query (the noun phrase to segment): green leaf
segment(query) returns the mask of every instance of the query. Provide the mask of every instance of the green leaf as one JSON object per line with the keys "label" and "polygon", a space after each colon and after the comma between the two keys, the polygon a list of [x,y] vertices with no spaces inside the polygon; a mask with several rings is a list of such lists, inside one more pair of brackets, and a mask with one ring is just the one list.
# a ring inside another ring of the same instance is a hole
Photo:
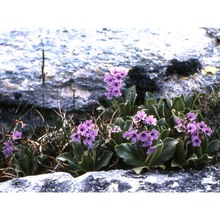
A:
{"label": "green leaf", "polygon": [[38,167],[38,164],[35,158],[35,157],[34,153],[30,147],[26,147],[22,150],[24,151],[20,154],[18,152],[18,154],[16,153],[14,158],[17,166],[17,172],[18,170],[22,173],[26,175],[33,175],[36,171]]}
{"label": "green leaf", "polygon": [[167,161],[172,158],[173,155],[175,151],[176,145],[178,142],[179,141],[173,138],[168,137],[164,139],[163,144],[161,144],[158,146],[157,147],[157,151],[156,151],[148,156],[145,162],[145,165],[149,167],[149,168],[153,166],[163,166],[163,163]]}
{"label": "green leaf", "polygon": [[76,159],[73,158],[69,152],[65,152],[61,154],[56,158],[59,160],[65,162],[67,162],[72,169],[77,170],[78,168],[77,162]]}
{"label": "green leaf", "polygon": [[184,97],[184,99],[185,107],[191,109],[193,109],[194,105],[193,107],[194,103],[194,99],[192,95],[190,94]]}
{"label": "green leaf", "polygon": [[77,159],[75,160],[80,161],[82,156],[83,156],[84,152],[84,151],[83,147],[85,147],[80,144],[82,143],[76,142],[75,141],[72,145],[72,150],[73,156]]}
{"label": "green leaf", "polygon": [[171,129],[175,128],[173,127],[178,123],[176,122],[179,117],[175,115],[174,111],[175,113],[175,111],[173,108],[171,111],[171,116],[167,118],[169,118],[167,121]]}
{"label": "green leaf", "polygon": [[154,114],[152,115],[154,115],[158,118],[160,118],[158,110],[159,110],[159,108],[158,104],[154,104],[155,105],[152,105],[153,110],[154,108]]}
{"label": "green leaf", "polygon": [[113,152],[106,150],[104,150],[102,155],[101,155],[99,159],[97,159],[97,164],[96,162],[95,170],[99,170],[103,167],[104,167],[108,165],[111,158],[113,154]]}
{"label": "green leaf", "polygon": [[147,110],[147,113],[150,115],[154,115],[158,113],[155,113],[155,110],[153,106],[157,103],[157,100],[153,98],[150,98],[145,101],[145,106]]}
{"label": "green leaf", "polygon": [[160,139],[163,140],[170,135],[171,131],[171,129],[164,129],[160,134]]}
{"label": "green leaf", "polygon": [[161,144],[157,146],[157,150],[151,154],[147,156],[146,160],[145,161],[145,165],[149,168],[153,167],[151,166],[161,165],[161,164],[160,160],[158,163],[156,162],[160,156],[163,149],[163,144]]}
{"label": "green leaf", "polygon": [[164,108],[165,104],[163,102],[159,104],[158,110],[158,114],[159,118],[165,118],[165,106]]}
{"label": "green leaf", "polygon": [[187,159],[187,162],[192,161],[194,161],[198,159],[197,155],[194,153]]}
{"label": "green leaf", "polygon": [[105,145],[106,145],[108,149],[113,150],[114,148],[117,144],[112,138],[110,139],[106,139]]}
{"label": "green leaf", "polygon": [[179,164],[174,158],[171,163],[171,167],[176,167],[183,168],[183,166],[180,162]]}
{"label": "green leaf", "polygon": [[196,160],[196,168],[203,168],[209,165],[210,161],[212,158],[213,157],[209,157],[208,154],[205,154],[203,155],[199,158]]}
{"label": "green leaf", "polygon": [[211,156],[215,155],[218,151],[219,149],[219,141],[217,140],[212,140],[208,145],[206,153]]}
{"label": "green leaf", "polygon": [[23,155],[25,156],[19,159],[19,166],[23,171],[26,175],[30,175],[33,174],[33,171],[36,165],[35,166],[34,160],[33,158],[33,162],[27,155]]}
{"label": "green leaf", "polygon": [[196,168],[197,167],[197,163],[198,157],[194,152],[187,160],[184,164],[184,166],[188,166]]}
{"label": "green leaf", "polygon": [[132,120],[127,120],[124,125],[122,129],[124,131],[128,131],[129,130],[131,125],[132,125]]}
{"label": "green leaf", "polygon": [[171,110],[172,103],[172,99],[169,97],[164,97],[166,98],[162,98],[161,101],[163,101],[165,105],[164,104],[165,113],[166,113]]}
{"label": "green leaf", "polygon": [[125,123],[123,119],[121,117],[117,117],[113,124],[116,126],[118,126],[122,129]]}
{"label": "green leaf", "polygon": [[163,146],[162,151],[160,155],[155,162],[158,165],[163,163],[167,161],[172,158],[175,152],[176,146],[177,145],[179,141],[178,140],[173,138],[168,137],[166,138],[165,138],[163,142]]}
{"label": "green leaf", "polygon": [[109,100],[111,101],[111,104],[112,106],[115,111],[119,109],[119,105],[116,99],[112,98],[114,99]]}
{"label": "green leaf", "polygon": [[202,153],[203,154],[207,153],[208,145],[209,139],[208,141],[208,136],[204,135],[204,137],[202,141],[202,147],[201,145]]}
{"label": "green leaf", "polygon": [[106,108],[105,107],[100,105],[100,106],[95,109],[98,111],[104,111],[102,112],[106,111]]}
{"label": "green leaf", "polygon": [[151,98],[155,99],[157,98],[153,95],[154,94],[150,92],[146,92],[145,95],[145,100],[151,99]]}
{"label": "green leaf", "polygon": [[118,145],[115,148],[115,150],[116,152],[119,157],[122,158],[125,163],[134,167],[143,166],[144,164],[144,163],[138,156],[137,152],[134,147],[130,144],[126,143],[122,143],[124,144]]}
{"label": "green leaf", "polygon": [[132,108],[134,106],[137,95],[136,91],[136,87],[134,86],[131,87],[124,90],[123,91],[122,93],[124,100],[129,100],[131,107]]}
{"label": "green leaf", "polygon": [[143,170],[144,169],[148,169],[148,167],[146,166],[138,166],[140,167],[136,167],[132,169],[136,174],[140,174]]}
{"label": "green leaf", "polygon": [[173,99],[173,103],[171,109],[174,109],[178,112],[184,112],[185,108],[185,104],[183,98],[181,97],[174,97]]}
{"label": "green leaf", "polygon": [[111,137],[116,143],[118,145],[124,142],[123,136],[122,138],[123,132],[121,131],[119,132],[111,133]]}
{"label": "green leaf", "polygon": [[180,139],[178,139],[178,143],[176,144],[176,148],[174,156],[174,158],[176,162],[181,164],[182,163],[188,158],[186,158],[187,154],[187,153],[184,147],[184,142]]}
{"label": "green leaf", "polygon": [[91,152],[86,151],[82,157],[81,163],[80,161],[78,164],[78,168],[79,166],[80,171],[86,172],[91,171],[93,171],[95,166],[95,159],[92,155]]}
{"label": "green leaf", "polygon": [[130,116],[131,114],[131,110],[132,110],[130,101],[128,100],[124,103],[120,103],[119,106],[119,113],[121,117]]}
{"label": "green leaf", "polygon": [[169,125],[167,123],[165,118],[162,118],[158,120],[157,123],[158,126],[161,127],[169,128]]}

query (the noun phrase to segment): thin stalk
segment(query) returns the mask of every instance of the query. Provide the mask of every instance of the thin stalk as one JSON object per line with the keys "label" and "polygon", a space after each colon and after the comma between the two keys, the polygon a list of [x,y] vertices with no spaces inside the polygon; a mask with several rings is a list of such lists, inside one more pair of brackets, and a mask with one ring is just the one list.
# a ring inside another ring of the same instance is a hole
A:
{"label": "thin stalk", "polygon": [[43,107],[44,109],[45,101],[45,78],[46,76],[44,68],[45,66],[45,58],[44,47],[42,50],[42,64],[41,68],[42,80],[42,93],[43,103]]}

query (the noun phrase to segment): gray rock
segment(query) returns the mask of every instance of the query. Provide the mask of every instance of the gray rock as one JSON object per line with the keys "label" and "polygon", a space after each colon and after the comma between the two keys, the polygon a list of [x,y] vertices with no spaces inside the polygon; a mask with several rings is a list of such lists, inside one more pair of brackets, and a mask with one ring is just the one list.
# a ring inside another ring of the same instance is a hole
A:
{"label": "gray rock", "polygon": [[52,173],[13,179],[0,183],[0,192],[96,192],[107,193],[114,192],[121,193],[132,192],[136,193],[143,192],[220,192],[220,181],[219,177],[220,173],[220,168],[211,166],[205,169],[198,171],[190,169],[190,170],[169,171],[165,170],[153,170],[137,175],[131,170],[115,170],[95,172],[87,172],[86,174],[73,178],[70,174],[62,172]]}
{"label": "gray rock", "polygon": [[[40,107],[51,108],[60,108],[66,111],[91,109],[97,102],[100,95],[103,94],[105,87],[103,80],[104,73],[114,66],[123,67],[129,69],[136,65],[145,66],[151,70],[151,78],[157,76],[162,77],[162,81],[166,81],[159,95],[167,94],[172,96],[176,95],[185,94],[196,90],[200,90],[206,86],[218,83],[219,68],[220,66],[219,61],[220,49],[212,42],[212,38],[209,37],[211,32],[216,34],[220,32],[216,29],[204,29],[200,28],[176,30],[168,30],[156,28],[147,29],[135,28],[127,28],[109,29],[105,28],[98,30],[90,28],[86,29],[62,29],[58,30],[48,29],[23,29],[8,31],[2,31],[0,35],[0,103],[9,105],[28,104]],[[209,75],[200,73],[191,77],[187,80],[183,80],[178,77],[163,78],[163,74],[165,71],[165,67],[172,58],[180,60],[187,60],[191,58],[196,58],[202,63],[203,67],[210,66],[214,66],[216,70],[215,74]],[[42,51],[43,47],[45,52],[45,71],[46,75],[44,84],[43,86],[41,69],[42,65]],[[160,70],[154,73],[153,69]]]}
{"label": "gray rock", "polygon": [[[105,85],[103,81],[104,75],[111,67],[124,67],[129,70],[135,66],[140,66],[146,68],[150,79],[157,80],[160,90],[154,92],[155,96],[160,97],[165,94],[171,97],[179,95],[184,95],[196,91],[200,91],[208,86],[213,87],[219,86],[220,78],[220,64],[219,60],[220,52],[220,48],[213,40],[212,32],[215,37],[220,33],[219,29],[209,28],[201,28],[170,30],[158,28],[123,28],[111,29],[107,28],[99,29],[92,28],[84,29],[58,29],[60,30],[38,28],[34,29],[2,30],[0,34],[0,129],[0,139],[5,131],[9,131],[13,122],[14,117],[19,118],[27,125],[24,130],[37,129],[45,126],[45,123],[54,126],[54,121],[58,121],[56,125],[60,123],[60,119],[53,111],[42,115],[44,119],[35,110],[35,108],[51,109],[58,108],[65,112],[71,112],[75,110],[78,112],[92,111],[97,107],[99,100],[105,90]],[[178,75],[166,76],[166,68],[170,60],[177,59],[180,61],[185,61],[192,58],[198,59],[202,66],[201,71],[184,79]],[[41,71],[42,63],[42,51],[43,47],[45,52],[45,80],[43,85],[43,79]]]}

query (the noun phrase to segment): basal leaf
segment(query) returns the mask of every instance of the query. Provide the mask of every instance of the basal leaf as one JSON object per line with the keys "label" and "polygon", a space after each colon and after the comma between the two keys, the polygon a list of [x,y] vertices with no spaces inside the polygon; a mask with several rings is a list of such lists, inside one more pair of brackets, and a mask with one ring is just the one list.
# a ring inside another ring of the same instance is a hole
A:
{"label": "basal leaf", "polygon": [[211,156],[215,155],[218,151],[219,149],[219,141],[217,140],[212,140],[208,145],[206,153]]}
{"label": "basal leaf", "polygon": [[84,150],[83,147],[85,146],[80,145],[82,144],[78,142],[74,142],[72,145],[72,149],[73,155],[76,159],[78,161],[80,161],[83,154],[84,154]]}
{"label": "basal leaf", "polygon": [[78,163],[79,170],[84,172],[93,171],[95,166],[95,159],[90,152],[86,151],[82,157],[81,162]]}
{"label": "basal leaf", "polygon": [[121,117],[117,117],[114,122],[113,124],[116,126],[118,126],[122,129],[125,123],[125,122]]}
{"label": "basal leaf", "polygon": [[144,169],[148,169],[148,167],[146,166],[138,166],[140,167],[136,167],[132,169],[136,174],[140,174],[143,170]]}
{"label": "basal leaf", "polygon": [[69,152],[65,152],[61,154],[56,158],[61,161],[66,162],[70,165],[71,168],[77,170],[78,168],[77,161],[73,158]]}
{"label": "basal leaf", "polygon": [[122,93],[124,100],[129,100],[131,107],[132,108],[134,106],[137,95],[136,91],[136,87],[134,86],[131,87],[124,90],[123,91]]}
{"label": "basal leaf", "polygon": [[95,166],[95,170],[99,170],[103,167],[107,166],[108,165],[111,158],[113,154],[113,152],[106,150],[104,150],[102,156],[101,154],[100,158],[98,158]]}
{"label": "basal leaf", "polygon": [[174,109],[178,112],[184,112],[185,108],[185,104],[183,98],[181,97],[174,97],[173,99],[173,103],[171,109]]}
{"label": "basal leaf", "polygon": [[157,165],[161,165],[160,160],[158,163],[156,162],[160,156],[163,149],[163,145],[161,144],[157,146],[157,150],[151,154],[147,156],[146,160],[145,161],[145,165],[150,168],[153,166]]}
{"label": "basal leaf", "polygon": [[122,158],[125,163],[134,167],[143,166],[144,164],[144,162],[140,160],[135,149],[132,145],[127,143],[122,143],[124,144],[118,145],[115,147],[115,150],[118,156]]}
{"label": "basal leaf", "polygon": [[161,153],[156,162],[156,164],[161,164],[167,161],[172,158],[174,154],[176,149],[176,145],[177,145],[179,141],[177,139],[168,137],[164,139],[163,144],[163,148]]}

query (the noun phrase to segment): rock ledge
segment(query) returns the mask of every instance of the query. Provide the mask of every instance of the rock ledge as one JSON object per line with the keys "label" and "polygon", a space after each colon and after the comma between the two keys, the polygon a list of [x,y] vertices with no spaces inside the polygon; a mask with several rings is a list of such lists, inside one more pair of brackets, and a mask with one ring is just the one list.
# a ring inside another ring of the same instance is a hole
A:
{"label": "rock ledge", "polygon": [[212,166],[205,169],[198,171],[192,169],[176,171],[156,170],[149,171],[139,175],[135,174],[132,170],[116,170],[93,172],[89,172],[81,176],[74,178],[70,174],[63,172],[59,172],[19,178],[14,179],[0,183],[0,192],[102,192],[100,193],[109,192],[175,192],[220,192],[220,168]]}

